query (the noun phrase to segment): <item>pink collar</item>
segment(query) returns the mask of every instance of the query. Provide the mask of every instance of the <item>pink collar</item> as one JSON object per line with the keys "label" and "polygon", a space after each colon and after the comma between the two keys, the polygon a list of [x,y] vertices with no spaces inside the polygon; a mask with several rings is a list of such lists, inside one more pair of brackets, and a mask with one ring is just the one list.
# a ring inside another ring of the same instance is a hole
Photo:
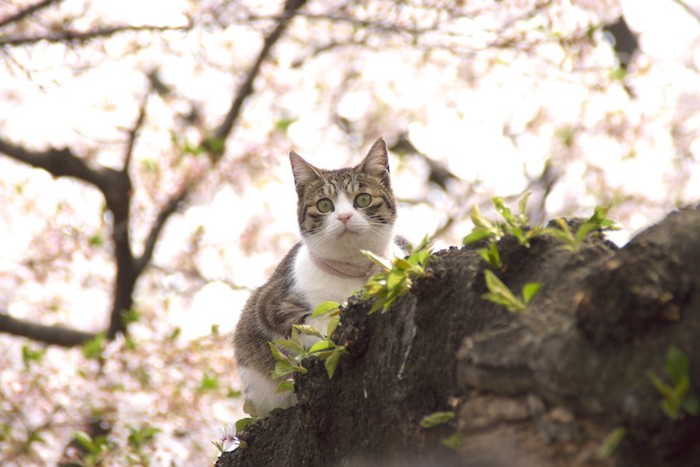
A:
{"label": "pink collar", "polygon": [[308,251],[310,258],[315,265],[327,273],[337,277],[346,278],[367,278],[376,273],[381,271],[381,268],[370,260],[368,264],[364,265],[359,265],[352,263],[330,259],[322,258],[310,251]]}

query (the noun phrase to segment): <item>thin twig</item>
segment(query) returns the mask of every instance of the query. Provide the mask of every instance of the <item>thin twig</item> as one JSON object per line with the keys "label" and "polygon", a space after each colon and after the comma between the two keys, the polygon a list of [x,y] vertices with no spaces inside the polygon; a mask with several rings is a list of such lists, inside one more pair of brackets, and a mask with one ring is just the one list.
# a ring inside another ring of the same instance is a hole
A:
{"label": "thin twig", "polygon": [[191,29],[191,25],[179,26],[144,26],[116,25],[88,31],[75,31],[67,30],[56,33],[43,35],[19,37],[7,37],[0,39],[0,46],[16,46],[34,44],[43,41],[51,43],[62,42],[67,42],[84,43],[93,39],[109,37],[119,33],[148,31],[148,32],[183,31]]}
{"label": "thin twig", "polygon": [[245,101],[254,91],[253,84],[260,71],[262,65],[268,57],[273,47],[280,38],[287,27],[290,21],[296,14],[301,7],[305,4],[306,0],[288,0],[283,13],[275,27],[269,35],[265,37],[263,45],[254,63],[246,75],[245,79],[238,88],[236,95],[224,120],[214,133],[213,138],[209,138],[204,144],[205,147],[209,146],[209,150],[213,155],[212,160],[217,161],[223,153],[224,144],[223,143],[230,133],[240,114],[240,112]]}
{"label": "thin twig", "polygon": [[700,14],[694,10],[685,2],[681,0],[671,0],[675,3],[681,7],[687,14],[693,18],[699,23],[700,23]]}
{"label": "thin twig", "polygon": [[167,220],[174,214],[189,195],[191,191],[194,187],[195,183],[188,183],[162,207],[150,230],[145,242],[143,251],[140,257],[135,260],[135,272],[138,276],[141,274],[152,258],[157,241]]}
{"label": "thin twig", "polygon": [[1,28],[11,23],[19,21],[28,16],[55,3],[63,2],[63,0],[43,0],[36,3],[14,13],[0,20],[0,28]]}
{"label": "thin twig", "polygon": [[146,108],[148,101],[149,93],[147,92],[143,97],[139,109],[139,113],[136,121],[128,133],[128,138],[123,167],[122,171],[127,172],[131,162],[136,141],[139,133],[145,121],[146,112]]}

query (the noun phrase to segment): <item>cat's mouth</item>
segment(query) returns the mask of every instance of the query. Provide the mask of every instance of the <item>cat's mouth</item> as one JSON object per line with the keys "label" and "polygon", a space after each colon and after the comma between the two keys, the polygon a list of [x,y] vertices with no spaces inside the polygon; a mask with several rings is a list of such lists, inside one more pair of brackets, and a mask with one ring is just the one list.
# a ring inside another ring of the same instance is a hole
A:
{"label": "cat's mouth", "polygon": [[360,233],[359,229],[356,228],[351,226],[345,225],[340,232],[339,231],[338,237],[342,237],[348,235],[356,235]]}

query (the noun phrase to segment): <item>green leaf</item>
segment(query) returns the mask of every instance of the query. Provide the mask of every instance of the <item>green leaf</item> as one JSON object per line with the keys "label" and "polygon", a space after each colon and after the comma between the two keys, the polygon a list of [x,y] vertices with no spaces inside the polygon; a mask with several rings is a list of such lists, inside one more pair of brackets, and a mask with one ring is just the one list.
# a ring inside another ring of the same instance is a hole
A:
{"label": "green leaf", "polygon": [[258,418],[258,414],[257,410],[254,405],[250,400],[246,399],[244,402],[243,408],[243,412],[247,414],[252,416],[254,418]]}
{"label": "green leaf", "polygon": [[[304,353],[304,348],[302,344],[288,339],[280,339],[276,340],[270,342],[279,350],[284,349],[289,351],[295,354],[300,354]],[[279,359],[274,353],[273,351],[273,356]],[[285,354],[286,359],[288,358]]]}
{"label": "green leaf", "polygon": [[661,407],[663,412],[671,419],[676,420],[680,415],[680,406],[676,404],[674,400],[669,398],[670,399],[663,399],[661,402]]}
{"label": "green leaf", "polygon": [[92,359],[96,360],[101,358],[104,350],[105,338],[104,334],[98,334],[97,336],[83,344],[81,349],[83,354],[85,358]]}
{"label": "green leaf", "polygon": [[483,295],[482,297],[492,302],[506,306],[509,310],[515,312],[521,312],[526,309],[526,305],[510,291],[506,285],[490,270],[484,270],[485,281],[489,292]]}
{"label": "green leaf", "polygon": [[[278,341],[272,341],[268,343],[270,349],[273,356],[278,362],[291,363],[291,358],[283,354],[276,343]],[[279,340],[285,342],[290,342],[287,340]]]}
{"label": "green leaf", "polygon": [[334,311],[339,310],[340,304],[334,301],[324,301],[316,307],[310,317],[316,317],[321,316]]}
{"label": "green leaf", "polygon": [[456,432],[440,441],[442,445],[450,449],[454,450],[458,450],[462,445],[463,439],[462,435],[458,432]]}
{"label": "green leaf", "polygon": [[131,426],[127,426],[130,433],[127,439],[128,444],[138,449],[150,443],[154,440],[156,434],[162,431],[162,430],[156,427],[146,426],[139,428],[135,428]]}
{"label": "green leaf", "polygon": [[669,375],[674,384],[678,384],[683,378],[687,378],[690,365],[688,357],[675,345],[670,345],[667,351],[665,366],[666,373]]}
{"label": "green leaf", "polygon": [[47,442],[38,430],[31,430],[27,437],[26,444],[30,445],[34,443],[39,443],[43,444]]}
{"label": "green leaf", "polygon": [[489,229],[482,227],[475,227],[463,240],[463,245],[471,245],[477,243],[490,237],[492,233]]}
{"label": "green leaf", "polygon": [[218,389],[219,385],[219,381],[217,376],[208,374],[209,373],[204,373],[201,380],[200,384],[200,388],[204,390],[213,390]]}
{"label": "green leaf", "polygon": [[417,266],[425,266],[432,253],[432,249],[423,249],[425,250],[420,250],[413,253],[409,256],[408,260],[412,265]]}
{"label": "green leaf", "polygon": [[524,216],[526,212],[526,208],[528,200],[532,193],[531,191],[526,191],[521,197],[519,200],[518,205],[518,210],[520,215]]}
{"label": "green leaf", "polygon": [[397,258],[393,261],[393,265],[392,269],[397,269],[400,271],[407,271],[411,269],[413,265],[407,260],[402,258]]}
{"label": "green leaf", "polygon": [[427,415],[421,419],[420,424],[421,428],[431,428],[448,423],[456,417],[455,413],[452,411],[440,411]]}
{"label": "green leaf", "polygon": [[99,247],[104,245],[104,239],[101,234],[97,233],[89,237],[88,241],[88,245],[91,247]]}
{"label": "green leaf", "polygon": [[335,347],[334,346],[334,345],[331,341],[327,340],[322,340],[318,342],[317,342],[310,347],[308,351],[310,353],[315,353]]}
{"label": "green leaf", "polygon": [[529,304],[533,297],[538,293],[541,288],[543,284],[538,282],[531,282],[524,285],[522,291],[523,301],[525,304]]}
{"label": "green leaf", "polygon": [[101,454],[102,450],[101,446],[92,439],[90,435],[82,431],[74,432],[73,439],[91,454],[96,455]]}
{"label": "green leaf", "polygon": [[605,437],[596,451],[596,456],[597,460],[602,460],[611,456],[615,451],[626,435],[627,431],[625,427],[619,426],[610,431]]}
{"label": "green leaf", "polygon": [[489,264],[494,267],[502,270],[503,266],[497,244],[495,243],[490,243],[487,247],[477,250],[477,253]]}
{"label": "green leaf", "polygon": [[271,373],[271,377],[274,379],[280,379],[285,378],[291,374],[297,372],[305,374],[307,370],[300,365],[296,365],[290,362],[281,361],[277,361],[273,370]]}
{"label": "green leaf", "polygon": [[286,132],[290,126],[298,120],[297,118],[282,118],[284,119],[280,119],[275,122],[275,129],[278,131],[282,132]]}
{"label": "green leaf", "polygon": [[393,271],[388,274],[387,279],[386,288],[390,290],[394,289],[401,284],[401,283],[406,276],[397,271]]}
{"label": "green leaf", "polygon": [[317,337],[324,340],[325,337],[319,330],[314,327],[310,325],[304,324],[299,324],[292,327],[297,330],[300,334]]}
{"label": "green leaf", "polygon": [[494,224],[486,218],[476,203],[472,208],[470,212],[470,217],[475,226],[483,228],[493,233],[494,228]]}
{"label": "green leaf", "polygon": [[32,363],[41,361],[45,354],[45,350],[36,350],[32,349],[29,345],[25,344],[22,347],[22,357],[25,368],[29,368]]}
{"label": "green leaf", "polygon": [[277,393],[281,393],[289,391],[293,391],[294,387],[294,381],[292,380],[284,380],[278,384],[275,391]]}
{"label": "green leaf", "polygon": [[121,315],[122,323],[127,326],[140,320],[140,313],[135,309],[131,308],[127,310],[122,310]]}
{"label": "green leaf", "polygon": [[371,251],[367,250],[361,250],[361,253],[366,256],[378,265],[388,271],[392,269],[392,262],[385,258],[381,257],[377,255]]}
{"label": "green leaf", "polygon": [[666,398],[673,397],[674,391],[672,387],[667,384],[660,378],[650,370],[647,372],[647,376],[651,381],[654,386],[659,393]]}
{"label": "green leaf", "polygon": [[340,322],[340,316],[335,315],[329,319],[328,318],[328,323],[326,333],[327,336],[332,336],[335,330],[339,324]]}
{"label": "green leaf", "polygon": [[201,146],[205,149],[215,154],[222,154],[225,148],[225,139],[223,138],[209,137],[203,142]]}
{"label": "green leaf", "polygon": [[182,331],[181,327],[177,326],[176,326],[168,337],[168,340],[172,340],[171,341],[176,339],[180,336]]}
{"label": "green leaf", "polygon": [[324,365],[329,379],[332,379],[339,362],[344,349],[340,347],[327,358],[325,360]]}
{"label": "green leaf", "polygon": [[593,215],[584,222],[579,228],[576,233],[576,237],[579,241],[583,241],[592,231],[600,229],[601,230],[616,230],[619,228],[613,220],[607,218],[606,216],[611,206],[607,205],[608,206],[595,206]]}
{"label": "green leaf", "polygon": [[235,430],[236,434],[240,433],[242,431],[248,426],[255,422],[255,419],[251,417],[246,417],[241,419],[240,419],[235,422]]}

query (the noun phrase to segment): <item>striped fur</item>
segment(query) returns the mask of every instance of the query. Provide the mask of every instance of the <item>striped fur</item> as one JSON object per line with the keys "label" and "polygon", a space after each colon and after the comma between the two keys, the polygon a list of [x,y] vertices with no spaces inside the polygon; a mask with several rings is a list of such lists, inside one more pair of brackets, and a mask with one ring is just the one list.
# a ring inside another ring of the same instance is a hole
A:
{"label": "striped fur", "polygon": [[[288,336],[294,324],[303,323],[312,310],[320,303],[327,300],[342,301],[362,287],[367,278],[359,274],[332,274],[332,269],[319,267],[319,261],[326,261],[341,269],[345,264],[347,271],[370,270],[371,263],[359,250],[370,250],[379,255],[388,256],[393,234],[393,227],[396,217],[396,203],[391,189],[386,145],[380,138],[373,145],[361,163],[354,167],[335,170],[324,170],[311,165],[295,152],[289,153],[298,200],[297,213],[302,240],[291,249],[265,284],[253,292],[245,306],[234,335],[234,347],[239,373],[245,385],[246,398],[255,406],[257,412],[263,416],[276,407],[286,408],[296,402],[292,393],[278,394],[273,390],[277,384],[270,376],[275,364],[267,343],[271,340]],[[311,324],[321,327],[324,323],[316,322]]]}

